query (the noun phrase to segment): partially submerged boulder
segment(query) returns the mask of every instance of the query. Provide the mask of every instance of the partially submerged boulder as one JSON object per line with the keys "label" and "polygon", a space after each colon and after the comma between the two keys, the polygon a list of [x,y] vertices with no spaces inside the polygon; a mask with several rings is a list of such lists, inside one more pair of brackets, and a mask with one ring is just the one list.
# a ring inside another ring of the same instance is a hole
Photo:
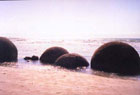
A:
{"label": "partially submerged boulder", "polygon": [[65,54],[58,58],[55,63],[56,65],[69,69],[76,69],[78,67],[85,67],[89,66],[89,64],[85,58],[78,54],[72,54],[74,53],[70,54]]}
{"label": "partially submerged boulder", "polygon": [[91,62],[91,68],[97,70],[106,72],[115,73],[122,75],[135,75],[140,74],[140,60],[139,55],[135,49],[131,46],[125,43],[121,42],[110,42],[108,43],[107,43],[103,45],[97,49],[92,57]]}
{"label": "partially submerged boulder", "polygon": [[54,64],[54,63],[58,57],[63,56],[61,55],[66,54],[69,52],[67,50],[61,47],[52,47],[50,48],[49,48],[41,55],[40,60],[42,63],[47,64]]}
{"label": "partially submerged boulder", "polygon": [[16,46],[8,39],[4,37],[0,37],[0,62],[8,62],[17,61],[18,52]]}

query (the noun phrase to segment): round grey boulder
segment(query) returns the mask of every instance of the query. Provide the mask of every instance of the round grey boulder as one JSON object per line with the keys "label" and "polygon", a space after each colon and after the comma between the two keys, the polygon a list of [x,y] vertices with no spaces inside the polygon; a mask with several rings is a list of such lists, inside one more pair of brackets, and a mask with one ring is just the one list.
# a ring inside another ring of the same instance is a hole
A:
{"label": "round grey boulder", "polygon": [[56,65],[69,69],[76,69],[78,67],[85,67],[89,66],[89,64],[85,58],[77,54],[72,54],[74,53],[70,54],[65,54],[58,58],[55,63]]}
{"label": "round grey boulder", "polygon": [[69,52],[65,49],[60,47],[52,47],[50,48],[49,48],[41,55],[40,60],[42,63],[47,64],[54,64],[54,63],[58,57],[63,56],[61,55],[66,54]]}
{"label": "round grey boulder", "polygon": [[91,62],[91,68],[96,70],[112,73],[116,73],[120,75],[136,75],[140,74],[140,60],[139,55],[135,49],[131,46],[128,44],[122,42],[118,42],[117,41],[113,42],[110,42],[103,45],[97,49],[92,57]]}
{"label": "round grey boulder", "polygon": [[0,62],[8,62],[17,61],[18,52],[16,46],[8,39],[4,37],[0,37]]}

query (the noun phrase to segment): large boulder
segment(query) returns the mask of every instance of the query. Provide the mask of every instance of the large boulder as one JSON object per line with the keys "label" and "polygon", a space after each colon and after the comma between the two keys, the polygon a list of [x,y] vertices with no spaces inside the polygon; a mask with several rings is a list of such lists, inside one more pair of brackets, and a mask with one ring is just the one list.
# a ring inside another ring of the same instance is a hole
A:
{"label": "large boulder", "polygon": [[140,60],[139,55],[135,49],[131,46],[125,43],[119,42],[110,42],[108,43],[107,43],[103,45],[97,49],[92,57],[91,62],[91,68],[97,70],[107,72],[116,73],[120,75],[136,75],[140,73]]}
{"label": "large boulder", "polygon": [[50,48],[49,48],[41,55],[40,60],[42,63],[47,64],[54,64],[54,63],[58,57],[63,56],[61,55],[66,54],[69,52],[65,49],[60,47],[52,47]]}
{"label": "large boulder", "polygon": [[9,39],[2,37],[0,37],[0,62],[8,62],[17,61],[18,52],[16,47]]}
{"label": "large boulder", "polygon": [[78,67],[85,67],[89,66],[89,64],[85,58],[77,54],[72,54],[74,53],[70,54],[65,54],[58,58],[55,63],[56,65],[69,69],[76,69]]}

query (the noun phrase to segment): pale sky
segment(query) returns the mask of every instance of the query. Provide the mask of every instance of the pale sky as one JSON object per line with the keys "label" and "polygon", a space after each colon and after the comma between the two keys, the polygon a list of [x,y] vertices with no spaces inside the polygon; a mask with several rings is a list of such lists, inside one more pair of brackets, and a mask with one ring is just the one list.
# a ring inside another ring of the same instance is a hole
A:
{"label": "pale sky", "polygon": [[39,38],[43,37],[50,38],[87,38],[104,37],[102,38],[109,37],[140,37],[140,0],[27,0],[23,1],[0,1],[0,36],[15,37],[34,37]]}

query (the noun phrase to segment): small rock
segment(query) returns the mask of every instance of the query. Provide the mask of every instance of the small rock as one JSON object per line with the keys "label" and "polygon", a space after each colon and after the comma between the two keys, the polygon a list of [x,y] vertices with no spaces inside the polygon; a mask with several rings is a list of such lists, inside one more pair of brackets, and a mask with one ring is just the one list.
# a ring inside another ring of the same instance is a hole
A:
{"label": "small rock", "polygon": [[33,55],[31,59],[31,60],[36,61],[34,60],[39,60],[39,57],[34,55]]}
{"label": "small rock", "polygon": [[35,61],[39,60],[39,57],[34,55],[32,57],[28,57],[28,56],[23,59],[26,60],[28,61],[29,60]]}
{"label": "small rock", "polygon": [[31,60],[33,58],[29,57],[25,57],[24,60]]}

